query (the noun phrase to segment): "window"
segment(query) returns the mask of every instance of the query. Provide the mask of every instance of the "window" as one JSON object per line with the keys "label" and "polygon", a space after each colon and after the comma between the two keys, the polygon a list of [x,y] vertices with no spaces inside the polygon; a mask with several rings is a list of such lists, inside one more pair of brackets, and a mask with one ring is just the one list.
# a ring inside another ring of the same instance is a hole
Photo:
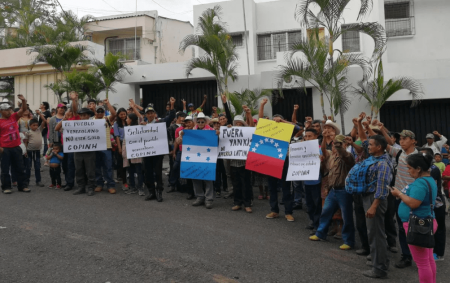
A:
{"label": "window", "polygon": [[235,35],[231,35],[231,40],[234,45],[234,46],[238,47],[243,46],[243,35],[241,34],[237,34]]}
{"label": "window", "polygon": [[135,56],[135,44],[136,44],[137,50],[136,55],[136,59],[140,59],[140,38],[136,38],[136,43],[134,38],[122,38],[118,39],[108,39],[107,44],[107,52],[110,52],[115,55],[119,54],[119,53],[123,55],[128,59],[132,60]]}
{"label": "window", "polygon": [[390,37],[411,35],[415,34],[413,2],[412,0],[390,0],[385,2],[384,9],[385,7],[386,33],[389,38]]}
{"label": "window", "polygon": [[301,41],[301,31],[294,31],[290,32],[282,32],[270,34],[264,34],[258,35],[258,44],[257,48],[258,52],[258,60],[265,60],[276,59],[276,52],[282,52],[290,50],[293,44],[297,41]]}
{"label": "window", "polygon": [[[361,51],[360,44],[360,36],[359,31],[347,31],[342,33],[342,48],[344,53],[355,52],[359,52]],[[342,25],[342,28],[345,28],[345,25]]]}

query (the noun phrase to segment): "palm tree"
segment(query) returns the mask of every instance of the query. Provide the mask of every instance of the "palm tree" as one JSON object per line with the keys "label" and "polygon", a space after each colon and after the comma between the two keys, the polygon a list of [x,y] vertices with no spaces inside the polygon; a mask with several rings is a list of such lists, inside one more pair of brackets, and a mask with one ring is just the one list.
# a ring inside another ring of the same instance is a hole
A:
{"label": "palm tree", "polygon": [[396,77],[385,82],[382,63],[382,60],[380,59],[377,67],[378,71],[374,73],[374,79],[371,81],[360,81],[358,84],[358,88],[354,88],[354,93],[366,99],[371,107],[371,117],[375,113],[375,119],[377,119],[381,108],[387,100],[399,90],[408,90],[410,95],[411,95],[412,101],[411,107],[416,106],[424,94],[422,85],[414,79],[409,77]]}
{"label": "palm tree", "polygon": [[255,89],[253,90],[245,89],[240,92],[229,93],[229,100],[234,111],[233,115],[245,115],[242,106],[244,105],[248,106],[251,110],[251,114],[254,115],[258,114],[258,109],[259,105],[258,103],[262,98],[267,97],[271,100],[272,96],[272,91],[267,89]]}
{"label": "palm tree", "polygon": [[44,87],[48,89],[53,91],[53,93],[57,96],[58,100],[58,104],[62,102],[62,96],[65,91],[66,93],[67,88],[65,84],[62,80],[59,79],[54,82],[56,83],[52,83],[44,85]]}
{"label": "palm tree", "polygon": [[197,33],[186,36],[180,43],[179,49],[180,53],[184,53],[187,48],[191,46],[196,46],[202,49],[206,54],[192,59],[187,63],[186,70],[186,75],[188,78],[192,70],[198,68],[203,69],[213,74],[217,82],[218,89],[220,94],[225,93],[228,97],[228,83],[230,78],[233,81],[237,80],[238,74],[237,75],[238,57],[235,45],[233,44],[224,24],[220,22],[222,8],[219,6],[215,6],[204,11],[199,18],[199,22],[196,29]]}
{"label": "palm tree", "polygon": [[[335,63],[335,52],[342,54],[342,51],[334,49],[334,42],[344,33],[350,31],[357,31],[369,35],[374,41],[375,45],[371,60],[378,58],[384,51],[386,47],[386,34],[383,26],[375,22],[359,23],[343,25],[344,21],[343,15],[344,11],[351,0],[302,0],[297,5],[295,11],[295,18],[299,21],[300,25],[309,28],[313,28],[324,27],[329,37],[328,46],[328,59],[331,65]],[[340,101],[346,101],[346,96],[345,92],[337,91],[339,89],[345,90],[349,87],[340,87],[331,92],[332,96],[336,95],[341,97],[333,97],[334,103],[332,103],[334,109],[338,111],[347,107],[336,104]],[[360,0],[361,4],[357,19],[360,20],[372,10],[373,0]],[[331,79],[335,86],[340,79],[336,76]],[[315,13],[310,9],[313,7],[319,8],[319,12]],[[345,131],[344,124],[341,120],[342,130]],[[343,118],[343,112],[340,117]]]}
{"label": "palm tree", "polygon": [[94,67],[95,65],[93,72],[96,73],[98,72],[100,78],[103,84],[103,89],[106,93],[106,100],[108,97],[109,91],[116,92],[113,86],[118,82],[122,81],[124,77],[128,74],[132,74],[132,70],[121,62],[122,56],[121,54],[115,55],[110,52],[105,57],[105,62],[97,61],[99,60],[93,61]]}
{"label": "palm tree", "polygon": [[328,46],[326,40],[319,40],[319,34],[316,28],[311,34],[309,39],[302,40],[293,44],[290,51],[285,53],[286,65],[279,66],[278,81],[280,89],[283,81],[294,76],[299,77],[299,87],[305,87],[305,82],[308,81],[319,91],[322,111],[323,116],[328,116],[325,111],[324,98],[328,100],[330,107],[330,114],[333,118],[340,110],[346,111],[351,101],[345,96],[345,92],[349,85],[347,79],[347,67],[354,65],[359,66],[363,71],[363,79],[367,79],[371,71],[370,65],[360,54],[350,54],[340,53],[336,60],[329,60]]}

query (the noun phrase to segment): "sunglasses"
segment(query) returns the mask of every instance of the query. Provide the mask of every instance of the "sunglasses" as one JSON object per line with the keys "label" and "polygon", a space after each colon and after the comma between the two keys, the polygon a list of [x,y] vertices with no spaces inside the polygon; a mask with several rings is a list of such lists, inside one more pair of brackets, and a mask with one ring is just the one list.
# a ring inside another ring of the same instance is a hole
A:
{"label": "sunglasses", "polygon": [[101,110],[97,110],[97,113],[104,113],[106,111]]}
{"label": "sunglasses", "polygon": [[204,124],[206,122],[204,121],[198,121],[197,124]]}

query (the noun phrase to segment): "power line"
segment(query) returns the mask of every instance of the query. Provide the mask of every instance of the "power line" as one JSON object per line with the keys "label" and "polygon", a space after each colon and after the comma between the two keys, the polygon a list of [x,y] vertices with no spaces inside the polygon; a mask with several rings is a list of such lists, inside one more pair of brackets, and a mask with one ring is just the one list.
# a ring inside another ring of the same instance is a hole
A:
{"label": "power line", "polygon": [[150,0],[165,10],[172,13],[177,14],[185,14],[189,12],[192,12],[192,10],[183,12],[174,12],[164,7],[158,3],[154,0]]}
{"label": "power line", "polygon": [[108,1],[103,0],[102,1],[115,10],[119,12],[121,11],[119,11],[107,2]]}

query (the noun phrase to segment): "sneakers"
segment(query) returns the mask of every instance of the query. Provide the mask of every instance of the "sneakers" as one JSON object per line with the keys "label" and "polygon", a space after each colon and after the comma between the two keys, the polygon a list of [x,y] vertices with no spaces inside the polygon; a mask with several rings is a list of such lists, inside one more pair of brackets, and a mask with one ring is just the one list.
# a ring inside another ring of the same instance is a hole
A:
{"label": "sneakers", "polygon": [[36,182],[36,186],[40,187],[44,187],[44,184],[42,182],[38,182],[37,184]]}
{"label": "sneakers", "polygon": [[309,240],[314,241],[321,241],[321,240],[318,236],[314,235],[313,235],[309,237]]}
{"label": "sneakers", "polygon": [[101,192],[103,188],[99,186],[97,186],[94,191],[97,192]]}
{"label": "sneakers", "polygon": [[408,267],[412,265],[412,260],[411,258],[402,256],[401,260],[399,262],[395,263],[395,267],[400,269]]}
{"label": "sneakers", "polygon": [[61,189],[61,185],[56,185],[56,188],[54,189]]}
{"label": "sneakers", "polygon": [[208,201],[208,199],[205,203],[205,207],[208,209],[212,209],[213,205],[213,201],[211,200]]}
{"label": "sneakers", "polygon": [[241,206],[237,205],[236,205],[232,207],[232,211],[236,211],[241,209]]}
{"label": "sneakers", "polygon": [[376,273],[372,270],[368,270],[362,273],[362,274],[367,277],[372,278],[378,278],[383,279],[387,277],[387,274],[386,273],[382,275],[383,274],[378,274]]}
{"label": "sneakers", "polygon": [[7,189],[3,190],[3,193],[6,194],[11,194],[12,192],[12,190],[10,189]]}
{"label": "sneakers", "polygon": [[129,189],[129,188],[128,184],[123,184],[122,188],[124,192],[125,191],[128,191]]}
{"label": "sneakers", "polygon": [[109,188],[108,191],[110,194],[115,194],[116,192],[115,188]]}
{"label": "sneakers", "polygon": [[138,195],[141,196],[145,196],[145,193],[143,189],[139,189],[138,192],[139,190]]}
{"label": "sneakers", "polygon": [[444,261],[444,257],[443,256],[439,256],[435,253],[433,253],[434,259],[436,261]]}
{"label": "sneakers", "polygon": [[130,189],[126,191],[126,194],[135,194],[139,191],[135,188],[128,188]]}
{"label": "sneakers", "polygon": [[279,216],[279,214],[274,212],[272,212],[266,215],[266,219],[271,219],[278,218]]}
{"label": "sneakers", "polygon": [[52,184],[47,187],[49,188],[55,188],[56,186]]}
{"label": "sneakers", "polygon": [[245,207],[245,211],[248,213],[252,213],[252,208],[250,207]]}
{"label": "sneakers", "polygon": [[288,214],[289,215],[285,215],[286,220],[290,222],[294,222],[294,217],[293,216]]}
{"label": "sneakers", "polygon": [[351,250],[352,248],[352,247],[346,244],[344,244],[340,246],[340,249],[343,250]]}
{"label": "sneakers", "polygon": [[200,206],[205,204],[205,200],[201,198],[197,198],[195,202],[191,204],[193,205],[191,206]]}

